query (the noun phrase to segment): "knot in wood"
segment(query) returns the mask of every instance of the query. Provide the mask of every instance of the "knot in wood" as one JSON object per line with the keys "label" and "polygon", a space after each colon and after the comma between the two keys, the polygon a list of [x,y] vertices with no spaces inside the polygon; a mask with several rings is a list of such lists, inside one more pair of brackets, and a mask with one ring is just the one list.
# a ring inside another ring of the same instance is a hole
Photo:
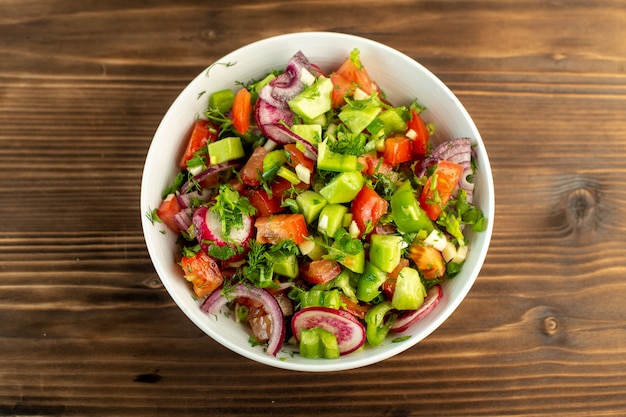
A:
{"label": "knot in wood", "polygon": [[553,335],[557,332],[558,328],[558,323],[555,317],[551,316],[544,318],[544,330],[545,334],[549,335]]}
{"label": "knot in wood", "polygon": [[566,213],[568,221],[574,228],[588,227],[592,226],[595,221],[597,214],[597,203],[594,194],[586,188],[579,188],[570,193],[567,200]]}

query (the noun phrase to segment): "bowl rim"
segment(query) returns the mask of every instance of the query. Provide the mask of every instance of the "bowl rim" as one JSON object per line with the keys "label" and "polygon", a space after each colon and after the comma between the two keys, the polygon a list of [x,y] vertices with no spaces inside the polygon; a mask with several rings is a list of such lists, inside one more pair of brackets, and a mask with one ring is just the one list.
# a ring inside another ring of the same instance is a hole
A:
{"label": "bowl rim", "polygon": [[[194,324],[212,339],[234,352],[250,360],[270,366],[290,370],[312,372],[324,372],[354,369],[383,361],[405,351],[414,346],[433,332],[452,314],[466,297],[482,269],[492,237],[495,211],[495,192],[491,167],[482,137],[469,114],[457,97],[443,82],[424,66],[404,53],[379,42],[360,36],[338,32],[306,31],[282,34],[261,39],[235,49],[213,62],[188,83],[168,108],[153,136],[145,160],[141,183],[140,199],[143,235],[153,266],[165,288],[177,305]],[[486,231],[480,233],[483,243],[479,248],[474,267],[462,286],[457,297],[452,299],[445,310],[433,318],[419,336],[403,343],[396,343],[387,349],[368,355],[361,355],[357,352],[342,357],[338,360],[303,360],[297,362],[275,358],[258,349],[253,350],[231,342],[220,335],[209,331],[198,318],[197,313],[186,307],[189,300],[183,300],[173,289],[169,280],[170,273],[159,261],[155,240],[149,238],[154,231],[149,229],[154,227],[146,215],[152,195],[148,193],[148,173],[156,151],[156,139],[161,134],[161,130],[185,95],[205,77],[214,64],[222,62],[228,62],[234,57],[253,49],[281,42],[293,44],[312,38],[328,41],[332,39],[342,39],[360,45],[365,45],[395,56],[399,59],[408,63],[420,71],[444,93],[462,115],[472,133],[471,139],[481,157],[480,172],[487,184],[486,197],[486,210],[482,210],[488,219]]]}

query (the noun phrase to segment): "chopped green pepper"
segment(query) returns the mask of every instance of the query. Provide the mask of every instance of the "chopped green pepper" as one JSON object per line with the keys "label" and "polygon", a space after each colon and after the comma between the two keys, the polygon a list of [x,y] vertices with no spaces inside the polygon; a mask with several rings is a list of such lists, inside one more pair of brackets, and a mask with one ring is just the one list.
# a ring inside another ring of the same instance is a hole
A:
{"label": "chopped green pepper", "polygon": [[370,302],[376,298],[380,293],[379,287],[384,283],[387,278],[387,274],[370,262],[366,262],[363,272],[359,279],[356,294],[358,299],[365,302]]}
{"label": "chopped green pepper", "polygon": [[223,89],[225,90],[216,91],[210,95],[209,100],[208,107],[211,109],[215,109],[222,113],[222,114],[226,114],[231,108],[233,104],[235,95],[233,91],[229,89]]}
{"label": "chopped green pepper", "polygon": [[394,221],[399,230],[406,233],[417,232],[420,230],[425,230],[429,233],[434,230],[434,226],[431,220],[423,209],[421,208],[414,191],[410,183],[406,182],[398,188],[391,198],[390,204],[391,208],[391,213]]}
{"label": "chopped green pepper", "polygon": [[334,359],[339,357],[340,353],[337,340],[334,334],[322,328],[315,327],[310,329],[303,329],[300,334],[300,353],[303,357],[310,358],[317,358]]}
{"label": "chopped green pepper", "polygon": [[385,321],[388,312],[394,309],[390,301],[385,301],[370,308],[365,317],[366,327],[366,336],[369,343],[374,347],[380,345],[385,339],[396,316],[395,314],[390,315]]}

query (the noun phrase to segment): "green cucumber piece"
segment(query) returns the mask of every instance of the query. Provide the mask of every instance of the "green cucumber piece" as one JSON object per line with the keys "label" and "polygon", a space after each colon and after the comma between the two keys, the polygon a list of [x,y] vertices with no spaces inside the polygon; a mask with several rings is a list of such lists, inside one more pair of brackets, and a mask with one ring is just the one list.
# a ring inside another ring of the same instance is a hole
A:
{"label": "green cucumber piece", "polygon": [[354,155],[345,155],[333,152],[328,147],[326,141],[323,141],[318,144],[317,169],[335,172],[339,172],[358,171],[358,158]]}
{"label": "green cucumber piece", "polygon": [[272,259],[273,271],[275,273],[292,279],[297,277],[299,271],[297,258],[295,254],[291,254],[287,255],[271,255]]}
{"label": "green cucumber piece", "polygon": [[359,106],[357,107],[347,106],[339,113],[338,118],[354,133],[361,133],[378,115],[382,109],[377,101],[372,101],[364,107]]}
{"label": "green cucumber piece", "polygon": [[308,119],[314,119],[332,109],[332,101],[331,97],[333,88],[333,84],[330,78],[323,77],[319,77],[316,82],[309,87],[305,88],[301,93],[288,102],[290,109],[298,115]]}
{"label": "green cucumber piece", "polygon": [[308,142],[316,145],[320,142],[322,133],[322,126],[319,124],[295,124],[291,126],[291,130],[296,134],[304,139]]}
{"label": "green cucumber piece", "polygon": [[391,303],[394,308],[398,310],[416,310],[422,305],[427,294],[427,292],[416,269],[409,267],[405,267],[399,272],[394,292]]}
{"label": "green cucumber piece", "polygon": [[239,137],[228,137],[211,143],[207,147],[209,156],[210,164],[214,165],[244,157],[245,155],[241,140]]}
{"label": "green cucumber piece", "polygon": [[335,177],[318,192],[331,204],[344,203],[349,203],[358,195],[364,184],[364,176],[358,171],[351,171],[347,172],[343,172]]}
{"label": "green cucumber piece", "polygon": [[397,133],[405,132],[408,128],[407,124],[399,113],[402,110],[393,108],[382,112],[378,115],[378,119],[382,121],[384,126],[384,131],[386,136],[390,136]]}
{"label": "green cucumber piece", "polygon": [[402,247],[402,238],[397,235],[392,235],[372,234],[370,238],[370,248],[369,252],[370,262],[375,266],[387,273],[391,273],[400,262]]}
{"label": "green cucumber piece", "polygon": [[322,195],[317,192],[311,190],[307,190],[299,194],[296,198],[296,202],[301,212],[305,216],[305,221],[309,224],[315,221],[318,217],[323,208],[327,203],[327,201]]}
{"label": "green cucumber piece", "polygon": [[348,209],[346,206],[339,204],[326,204],[321,211],[318,220],[318,231],[328,236],[333,237],[337,231],[342,226],[343,216],[347,213]]}

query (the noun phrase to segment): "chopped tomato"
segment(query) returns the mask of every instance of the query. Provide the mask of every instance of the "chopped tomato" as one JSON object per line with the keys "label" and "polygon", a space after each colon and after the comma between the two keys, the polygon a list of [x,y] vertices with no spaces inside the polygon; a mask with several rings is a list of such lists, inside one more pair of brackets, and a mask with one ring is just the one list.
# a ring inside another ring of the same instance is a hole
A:
{"label": "chopped tomato", "polygon": [[364,185],[353,201],[351,207],[351,212],[354,220],[362,234],[370,223],[372,228],[373,228],[387,211],[388,207],[388,202],[383,198],[373,189],[366,185]]}
{"label": "chopped tomato", "polygon": [[328,282],[337,276],[341,271],[341,266],[336,261],[325,259],[322,259],[302,264],[299,270],[300,276],[306,281],[313,284],[323,284]]}
{"label": "chopped tomato", "polygon": [[370,307],[369,305],[362,305],[355,302],[343,294],[340,294],[341,301],[343,305],[341,308],[356,317],[360,319],[365,319],[365,314],[369,311]]}
{"label": "chopped tomato", "polygon": [[263,189],[259,188],[259,189],[252,190],[248,198],[250,202],[257,210],[257,214],[260,216],[269,216],[273,214],[279,213],[285,209],[285,208],[281,206],[281,200],[273,195],[271,199],[267,192]]}
{"label": "chopped tomato", "polygon": [[458,184],[464,171],[464,167],[456,163],[445,160],[439,161],[433,174],[427,179],[419,199],[421,207],[425,210],[431,220],[436,220],[449,200],[454,190]]}
{"label": "chopped tomato", "polygon": [[277,244],[282,240],[291,239],[298,245],[302,243],[308,235],[308,230],[303,214],[280,214],[269,216],[263,216],[256,219],[255,226],[257,230],[256,239],[258,243],[266,243]]}
{"label": "chopped tomato", "polygon": [[290,166],[295,168],[299,164],[305,167],[312,173],[314,169],[314,161],[306,157],[303,152],[299,150],[295,144],[287,144],[283,147],[288,153],[287,161]]}
{"label": "chopped tomato", "polygon": [[412,109],[411,111],[412,117],[407,123],[409,130],[414,130],[416,137],[412,139],[412,148],[414,156],[422,156],[426,155],[428,151],[429,137],[429,133],[425,123],[418,112]]}
{"label": "chopped tomato", "polygon": [[368,94],[370,94],[375,91],[381,92],[377,84],[373,82],[363,65],[357,66],[351,58],[349,58],[334,72],[343,77]]}
{"label": "chopped tomato", "polygon": [[384,159],[374,155],[371,153],[366,153],[358,157],[359,164],[363,165],[362,172],[363,173],[370,176],[377,174],[385,174],[391,171],[393,168],[391,165],[384,161]]}
{"label": "chopped tomato", "polygon": [[202,298],[208,295],[217,289],[223,282],[223,277],[216,261],[205,253],[201,251],[190,257],[182,257],[181,264],[185,279],[193,284],[193,290],[197,297]]}
{"label": "chopped tomato", "polygon": [[297,184],[293,184],[287,180],[281,177],[277,177],[271,182],[270,186],[272,193],[273,198],[278,198],[281,204],[285,198],[291,197],[291,189],[300,190],[305,190],[309,188],[309,184],[302,182]]}
{"label": "chopped tomato", "polygon": [[386,299],[391,300],[395,291],[395,287],[398,275],[400,271],[404,268],[409,266],[409,260],[405,258],[401,258],[400,261],[393,271],[387,274],[387,278],[385,282],[384,282],[382,286],[382,290],[386,297]]}
{"label": "chopped tomato", "polygon": [[332,101],[332,108],[338,108],[345,104],[346,104],[345,97],[352,95],[355,87],[353,83],[348,79],[342,75],[334,72],[330,74],[330,78],[333,84],[333,88],[331,97]]}
{"label": "chopped tomato", "polygon": [[423,275],[425,279],[434,279],[443,276],[446,270],[445,262],[440,251],[431,246],[426,246],[419,243],[413,243],[409,249],[409,256],[414,262]]}
{"label": "chopped tomato", "polygon": [[245,134],[250,127],[251,105],[251,94],[246,88],[242,88],[236,94],[233,102],[232,111],[233,127],[241,134]]}
{"label": "chopped tomato", "polygon": [[251,155],[246,163],[242,168],[239,173],[243,183],[249,186],[256,186],[260,185],[260,177],[263,171],[263,161],[265,157],[269,152],[261,146],[257,146]]}
{"label": "chopped tomato", "polygon": [[384,161],[393,166],[413,160],[413,148],[412,140],[405,136],[394,136],[386,139],[383,154]]}
{"label": "chopped tomato", "polygon": [[177,198],[174,194],[169,194],[161,203],[157,209],[156,213],[163,223],[171,230],[178,235],[180,233],[180,229],[177,223],[174,219],[174,216],[180,212],[181,208]]}
{"label": "chopped tomato", "polygon": [[207,120],[197,120],[194,125],[184,153],[179,163],[179,167],[183,169],[187,168],[187,162],[194,157],[195,153],[202,150],[202,148],[206,146],[207,142],[214,142],[217,138],[219,130],[213,123]]}

